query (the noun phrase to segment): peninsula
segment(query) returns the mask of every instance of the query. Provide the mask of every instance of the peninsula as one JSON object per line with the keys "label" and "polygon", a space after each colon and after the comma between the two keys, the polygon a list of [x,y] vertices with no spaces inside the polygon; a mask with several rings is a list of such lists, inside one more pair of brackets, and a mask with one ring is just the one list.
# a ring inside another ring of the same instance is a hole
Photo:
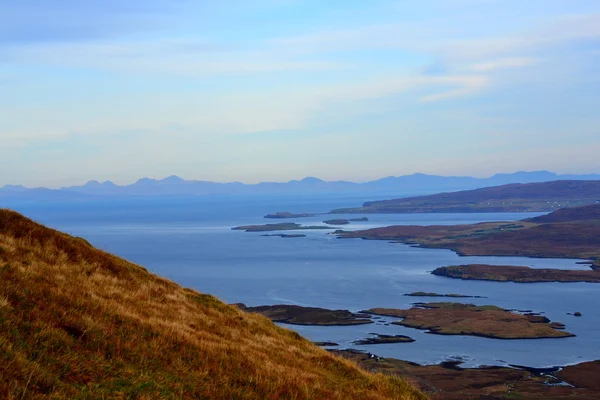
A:
{"label": "peninsula", "polygon": [[[460,255],[471,256],[520,256],[550,258],[577,258],[591,260],[591,269],[600,268],[600,203],[556,211],[544,216],[511,222],[489,222],[465,225],[440,225],[424,226],[402,225],[355,231],[339,231],[335,233],[341,238],[360,238],[374,240],[384,240],[405,243],[427,248],[451,249]],[[531,274],[541,275],[544,271],[531,270]]]}
{"label": "peninsula", "polygon": [[487,265],[477,264],[464,265],[441,267],[434,270],[431,274],[435,275],[464,280],[480,280],[523,283],[550,282],[577,282],[600,283],[600,269],[590,270],[564,270],[544,268],[532,268],[520,266]]}
{"label": "peninsula", "polygon": [[382,213],[481,213],[504,212],[550,212],[561,208],[577,206],[597,203],[600,199],[600,180],[562,180],[538,183],[512,184],[463,191],[442,193],[431,195],[367,202],[361,207],[337,209],[330,212],[332,214]]}

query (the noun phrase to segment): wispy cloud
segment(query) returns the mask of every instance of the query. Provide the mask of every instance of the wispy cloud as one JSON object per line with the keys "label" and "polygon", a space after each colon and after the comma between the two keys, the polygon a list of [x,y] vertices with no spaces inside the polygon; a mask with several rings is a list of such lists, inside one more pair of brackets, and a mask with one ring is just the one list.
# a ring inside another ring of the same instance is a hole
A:
{"label": "wispy cloud", "polygon": [[542,61],[538,58],[526,57],[508,57],[510,58],[505,58],[488,61],[475,64],[470,68],[474,71],[486,72],[510,68],[517,68],[530,66],[538,64]]}
{"label": "wispy cloud", "polygon": [[452,76],[450,77],[431,78],[426,81],[428,85],[457,86],[459,87],[457,88],[425,96],[419,100],[423,102],[432,102],[470,95],[474,94],[484,89],[489,82],[489,79],[483,76]]}

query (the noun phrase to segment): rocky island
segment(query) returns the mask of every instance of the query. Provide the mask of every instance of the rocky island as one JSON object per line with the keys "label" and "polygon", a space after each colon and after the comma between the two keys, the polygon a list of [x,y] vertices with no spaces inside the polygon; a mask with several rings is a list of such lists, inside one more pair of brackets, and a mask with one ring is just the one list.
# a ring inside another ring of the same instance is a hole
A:
{"label": "rocky island", "polygon": [[373,323],[369,315],[360,314],[356,314],[346,310],[331,310],[322,308],[310,307],[305,307],[294,305],[280,305],[264,306],[248,307],[243,304],[235,304],[239,308],[245,311],[262,315],[276,322],[299,325],[341,326],[367,324]]}
{"label": "rocky island", "polygon": [[477,264],[464,265],[441,267],[434,270],[431,274],[435,275],[464,280],[480,280],[506,282],[526,283],[547,282],[577,282],[600,283],[600,270],[565,270],[542,268],[532,268],[521,266],[485,265]]}
{"label": "rocky island", "polygon": [[414,328],[426,330],[430,333],[446,335],[464,335],[477,336],[498,339],[532,339],[573,337],[574,335],[568,332],[555,330],[545,319],[541,319],[534,315],[525,315],[513,313],[495,306],[477,306],[472,304],[446,303],[415,303],[415,307],[407,310],[383,308],[373,308],[362,312],[377,315],[404,318],[400,321],[394,321],[393,324]]}

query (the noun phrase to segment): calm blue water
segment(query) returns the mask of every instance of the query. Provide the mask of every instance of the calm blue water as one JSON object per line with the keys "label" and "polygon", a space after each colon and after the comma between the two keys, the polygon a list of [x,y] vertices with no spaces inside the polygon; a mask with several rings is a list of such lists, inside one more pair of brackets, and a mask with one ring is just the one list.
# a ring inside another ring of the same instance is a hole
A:
{"label": "calm blue water", "polygon": [[[185,286],[215,295],[227,302],[241,302],[251,305],[288,303],[356,311],[373,307],[409,307],[411,302],[429,299],[406,297],[401,294],[417,291],[487,296],[487,299],[465,299],[476,304],[493,304],[506,308],[525,309],[545,313],[550,319],[568,324],[566,329],[578,336],[574,338],[507,341],[473,337],[431,335],[418,330],[385,324],[386,318],[375,324],[351,327],[318,327],[288,326],[311,340],[328,340],[381,355],[423,363],[435,363],[451,357],[462,356],[469,366],[488,364],[517,364],[535,367],[562,365],[600,358],[600,285],[583,283],[569,284],[552,283],[526,284],[463,281],[433,276],[429,272],[437,267],[459,263],[481,263],[579,269],[587,267],[574,264],[579,260],[533,259],[518,257],[460,257],[448,250],[421,249],[383,241],[339,240],[323,231],[306,231],[307,237],[288,239],[230,230],[235,225],[268,223],[262,216],[274,211],[319,212],[334,208],[355,206],[374,197],[351,196],[339,197],[283,196],[266,198],[258,196],[217,196],[186,199],[168,198],[109,200],[91,202],[10,204],[12,208],[50,226],[87,239],[96,246],[144,266]],[[456,224],[528,218],[539,214],[445,214],[369,215],[370,222],[353,223],[343,229],[359,229],[396,224]],[[352,341],[372,333],[411,335],[417,342],[372,346],[353,346]],[[303,224],[321,224],[325,216],[299,219]],[[585,315],[579,319],[566,313],[580,311]]]}

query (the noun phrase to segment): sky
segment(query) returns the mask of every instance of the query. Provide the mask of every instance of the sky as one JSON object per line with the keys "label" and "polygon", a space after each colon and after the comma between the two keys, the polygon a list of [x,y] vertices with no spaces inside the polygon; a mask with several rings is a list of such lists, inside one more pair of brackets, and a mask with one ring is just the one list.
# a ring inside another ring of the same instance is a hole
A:
{"label": "sky", "polygon": [[141,177],[160,178],[175,174],[187,179],[242,182],[283,181],[309,176],[360,181],[419,172],[444,175],[488,176],[498,172],[544,169],[564,173],[600,173],[600,0],[235,0],[213,1],[195,0],[0,0],[0,184],[57,187],[94,180],[130,183]]}

